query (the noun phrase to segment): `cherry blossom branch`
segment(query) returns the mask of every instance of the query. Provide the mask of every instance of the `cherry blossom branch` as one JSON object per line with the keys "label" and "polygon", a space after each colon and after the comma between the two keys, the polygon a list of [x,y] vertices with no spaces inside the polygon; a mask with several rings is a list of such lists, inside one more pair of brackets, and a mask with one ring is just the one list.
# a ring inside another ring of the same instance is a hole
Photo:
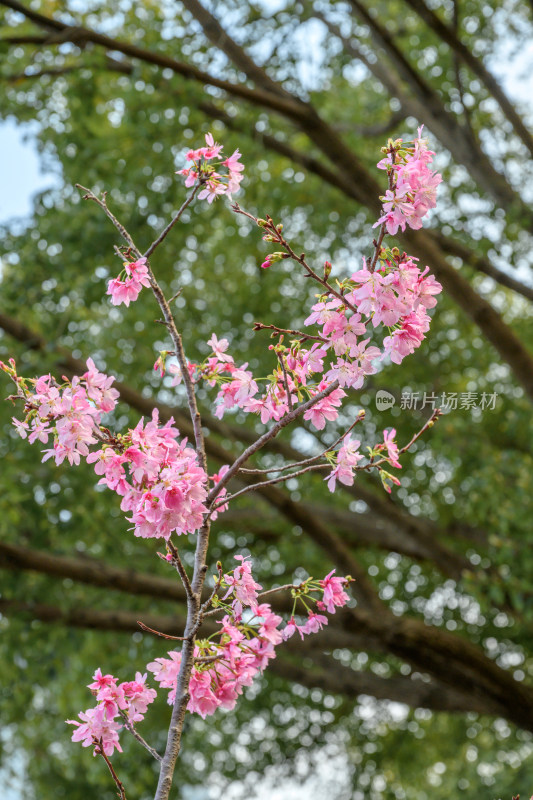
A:
{"label": "cherry blossom branch", "polygon": [[304,403],[298,406],[279,420],[273,427],[260,437],[243,452],[233,463],[217,484],[210,492],[207,498],[206,503],[210,509],[218,495],[240,468],[250,457],[264,446],[267,442],[276,437],[281,430],[334,391],[339,387],[339,382],[336,380],[325,389],[314,396]]}
{"label": "cherry blossom branch", "polygon": [[[412,438],[407,444],[398,450],[398,456],[409,450],[412,446],[427,430],[433,426],[435,422],[442,414],[441,409],[435,409],[430,417],[423,426]],[[370,462],[364,465],[356,466],[353,469],[354,472],[368,471],[374,468],[378,468],[385,463],[389,463],[389,459],[384,457],[376,461],[371,459]]]}
{"label": "cherry blossom branch", "polygon": [[119,779],[109,759],[105,753],[102,741],[102,739],[92,738],[95,746],[94,754],[101,755],[107,765],[110,772],[117,787],[120,800],[127,800],[124,787],[122,783]]}
{"label": "cherry blossom branch", "polygon": [[[386,220],[381,224],[378,239],[373,242],[375,248],[369,269],[370,273],[374,272],[381,250],[381,246],[386,233]],[[388,175],[388,187],[391,192],[394,188],[394,173],[391,168]],[[394,163],[395,155],[394,147],[391,145],[388,151],[391,155],[392,163]]]}
{"label": "cherry blossom branch", "polygon": [[155,759],[160,762],[162,761],[162,756],[153,748],[149,745],[146,741],[137,731],[134,726],[129,719],[127,715],[124,711],[120,710],[120,714],[124,722],[124,726],[131,734],[153,757]]}
{"label": "cherry blossom branch", "polygon": [[185,637],[169,635],[148,626],[141,621],[137,619],[137,624],[145,631],[166,639],[180,641],[185,641]]}
{"label": "cherry blossom branch", "polygon": [[[225,497],[216,505],[212,506],[211,513],[215,511],[222,505],[228,503],[238,497],[256,489],[286,481],[299,476],[307,472],[330,468],[331,464],[313,464],[309,462],[317,460],[333,449],[341,440],[345,438],[359,420],[359,418],[334,443],[321,454],[308,460],[308,466],[287,475],[282,475],[267,481],[260,482],[247,486],[231,495]],[[415,442],[432,426],[442,413],[440,409],[436,409],[424,425],[405,446],[398,450],[398,456],[410,449]],[[353,467],[353,472],[362,472],[380,468],[382,464],[389,463],[389,458],[384,457],[376,461],[372,459],[366,464]],[[274,469],[262,471],[258,470],[256,473],[278,471]],[[255,473],[251,469],[242,471]],[[282,470],[290,468],[285,466]],[[307,462],[299,462],[303,465]],[[295,464],[289,466],[299,466]]]}
{"label": "cherry blossom branch", "polygon": [[355,313],[357,313],[357,308],[351,303],[340,293],[330,285],[326,278],[321,278],[310,266],[305,259],[305,252],[298,256],[291,246],[274,224],[272,218],[267,215],[266,220],[266,225],[264,220],[260,223],[255,216],[241,208],[238,203],[234,203],[231,207],[234,212],[247,217],[266,230],[274,237],[276,242],[285,250],[287,256],[302,266],[306,271],[310,277],[323,286],[327,293],[339,299],[341,303]]}
{"label": "cherry blossom branch", "polygon": [[369,272],[374,272],[381,250],[381,246],[386,233],[386,224],[385,222],[381,224],[379,236],[377,240],[374,239],[373,243],[375,248],[371,263],[369,267]]}
{"label": "cherry blossom branch", "polygon": [[[257,598],[259,599],[263,599],[273,594],[285,591],[299,588],[300,584],[287,584],[277,587],[258,593]],[[213,616],[221,611],[226,611],[225,606],[222,605],[205,612],[204,617]]]}
{"label": "cherry blossom branch", "polygon": [[402,454],[411,448],[414,443],[430,428],[434,425],[435,421],[441,416],[443,412],[440,408],[436,408],[433,412],[430,418],[426,422],[422,428],[417,432],[407,444],[399,450],[399,454]]}
{"label": "cherry blossom branch", "polygon": [[336,440],[319,454],[303,460],[277,468],[257,469],[252,469],[242,468],[238,471],[248,474],[268,474],[274,472],[279,472],[284,471],[298,467],[304,466],[320,459],[327,453],[334,449],[353,429],[357,424],[365,418],[365,413],[362,409],[359,413],[356,419],[347,430],[342,433]]}
{"label": "cherry blossom branch", "polygon": [[183,213],[192,202],[195,197],[197,192],[201,184],[200,180],[194,187],[191,193],[184,202],[172,220],[168,224],[158,237],[152,243],[144,254],[145,258],[149,259],[152,254],[155,250],[162,242],[166,237],[174,226],[180,219]]}
{"label": "cherry blossom branch", "polygon": [[291,479],[299,476],[308,472],[324,469],[331,468],[329,464],[325,463],[326,464],[312,464],[287,475],[282,475],[267,481],[260,482],[247,486],[231,495],[228,496],[221,499],[219,503],[211,508],[211,513],[232,500],[244,494],[262,487],[268,486],[287,481]]}
{"label": "cherry blossom branch", "polygon": [[273,336],[276,334],[288,334],[299,338],[301,342],[307,341],[328,342],[323,336],[308,334],[302,331],[291,329],[284,329],[272,324],[266,324],[259,322],[255,322],[253,326],[253,331],[266,330],[273,330],[274,332]]}
{"label": "cherry blossom branch", "polygon": [[222,564],[218,561],[216,566],[218,574],[217,580],[213,589],[210,595],[206,601],[202,605],[200,611],[200,625],[203,618],[206,614],[215,597],[222,582],[223,576],[223,571]]}
{"label": "cherry blossom branch", "polygon": [[262,599],[269,596],[282,591],[297,589],[299,588],[300,584],[286,584],[281,586],[270,589],[259,593],[257,597]]}
{"label": "cherry blossom branch", "polygon": [[283,378],[283,382],[287,397],[287,403],[289,408],[289,412],[293,412],[293,404],[291,394],[289,387],[288,377],[287,372],[283,358],[283,354],[276,351],[277,358],[282,372]]}
{"label": "cherry blossom branch", "polygon": [[[179,554],[177,547],[173,544],[170,538],[167,542],[167,549],[172,559],[170,563],[175,566],[180,576],[188,597],[192,597],[192,587],[189,578]],[[159,554],[162,559],[168,563],[167,558],[161,554]]]}
{"label": "cherry blossom branch", "polygon": [[221,660],[222,656],[218,655],[214,655],[210,656],[203,656],[195,657],[194,662],[195,663],[203,663],[201,664],[213,663],[216,661]]}

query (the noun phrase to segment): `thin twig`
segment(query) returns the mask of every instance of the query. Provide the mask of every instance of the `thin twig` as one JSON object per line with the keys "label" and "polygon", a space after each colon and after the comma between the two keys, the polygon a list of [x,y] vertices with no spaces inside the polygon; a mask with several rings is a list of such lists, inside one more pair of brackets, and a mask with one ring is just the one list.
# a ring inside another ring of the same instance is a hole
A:
{"label": "thin twig", "polygon": [[[290,258],[302,266],[313,279],[323,286],[327,293],[335,297],[345,306],[355,313],[357,313],[357,308],[345,298],[342,294],[332,287],[326,279],[319,276],[310,266],[306,261],[304,252],[298,256],[289,243],[283,237],[269,217],[267,217],[268,226],[267,230],[275,237],[277,241],[284,249]],[[257,218],[248,212],[244,211],[236,202],[231,206],[234,211],[251,219],[257,223]]]}
{"label": "thin twig", "polygon": [[153,243],[152,243],[144,254],[144,257],[148,259],[154,251],[166,237],[172,228],[179,220],[186,209],[192,202],[201,184],[197,183],[194,187],[192,192],[184,202],[173,219],[169,223]]}
{"label": "thin twig", "polygon": [[76,188],[80,189],[86,193],[83,198],[95,202],[104,212],[119,232],[130,248],[135,254],[137,258],[140,258],[142,254],[137,248],[131,236],[123,225],[119,221],[109,209],[107,205],[106,198],[107,193],[103,192],[102,199],[98,197],[90,190],[80,184],[75,184]]}
{"label": "thin twig", "polygon": [[[381,224],[378,239],[374,241],[375,250],[370,264],[369,271],[373,274],[381,251],[381,246],[386,233],[386,221]],[[393,191],[395,183],[394,169],[390,169],[388,176],[388,187],[391,192]],[[393,166],[395,159],[395,151],[393,147],[391,147],[390,152]]]}
{"label": "thin twig", "polygon": [[304,466],[320,459],[327,453],[331,451],[349,434],[356,424],[364,419],[365,415],[365,411],[360,411],[356,419],[347,430],[340,435],[335,442],[334,442],[317,455],[301,461],[292,463],[279,468],[253,469],[241,468],[239,472],[250,474],[268,474],[274,472],[280,472]]}
{"label": "thin twig", "polygon": [[441,416],[442,416],[442,412],[440,408],[436,408],[433,412],[431,416],[427,421],[423,427],[418,431],[406,445],[399,450],[399,454],[402,454],[411,448],[412,445],[425,433],[428,428],[432,427],[436,420]]}
{"label": "thin twig", "polygon": [[178,571],[188,597],[192,597],[192,590],[191,583],[180,556],[177,548],[169,538],[166,545],[169,552],[172,557],[172,563]]}
{"label": "thin twig", "polygon": [[381,251],[381,246],[386,233],[386,224],[385,222],[381,225],[378,239],[374,241],[375,251],[369,268],[369,272],[374,272],[375,268],[379,255]]}
{"label": "thin twig", "polygon": [[[398,450],[398,454],[400,455],[408,451],[417,440],[425,433],[427,429],[433,426],[436,421],[442,414],[441,409],[436,409],[424,425],[412,438],[407,444]],[[388,462],[387,458],[384,457],[376,461],[372,460],[368,464],[353,467],[353,472],[358,472],[367,471],[374,468],[378,468],[383,464]]]}
{"label": "thin twig", "polygon": [[272,330],[280,334],[286,334],[297,337],[302,341],[309,340],[327,343],[328,340],[321,336],[308,334],[299,330],[291,329],[284,329],[272,324],[268,325],[260,322],[255,322],[252,329],[256,331],[263,330]]}
{"label": "thin twig", "polygon": [[216,498],[220,492],[248,459],[265,445],[269,441],[277,436],[280,431],[323,399],[328,396],[339,387],[339,383],[337,379],[325,389],[314,396],[304,403],[298,406],[284,416],[245,450],[241,454],[233,463],[214,488],[210,491],[206,500],[206,503],[210,509]]}
{"label": "thin twig", "polygon": [[197,663],[204,663],[202,664],[212,663],[222,658],[222,655],[215,655],[211,656],[203,656],[195,657],[194,662]]}
{"label": "thin twig", "polygon": [[170,635],[166,634],[155,629],[153,629],[146,625],[141,621],[137,620],[137,624],[144,630],[151,633],[166,639],[180,641],[185,641],[187,637],[182,637]]}
{"label": "thin twig", "polygon": [[162,756],[153,748],[149,745],[146,741],[136,730],[124,711],[120,710],[120,714],[124,721],[124,726],[141,745],[151,754],[153,758],[160,762],[162,761]]}
{"label": "thin twig", "polygon": [[331,468],[331,464],[325,463],[327,464],[313,464],[290,474],[279,476],[270,480],[256,483],[245,487],[237,492],[222,499],[218,505],[214,505],[211,509],[211,513],[217,510],[220,506],[225,504],[244,494],[266,486],[272,485],[289,480],[311,471]]}
{"label": "thin twig", "polygon": [[98,739],[93,736],[93,742],[95,746],[95,753],[101,755],[106,763],[116,785],[118,790],[118,795],[121,800],[127,800],[124,787],[122,783],[119,779],[109,759],[105,753],[103,745],[102,738]]}
{"label": "thin twig", "polygon": [[260,593],[256,596],[259,598],[264,598],[271,595],[281,591],[285,591],[291,589],[298,589],[301,584],[295,585],[297,584],[288,584],[270,589]]}
{"label": "thin twig", "polygon": [[210,595],[206,601],[202,605],[200,611],[200,622],[203,617],[209,608],[212,602],[220,587],[222,581],[223,575],[223,570],[221,562],[217,562],[218,577],[214,587]]}

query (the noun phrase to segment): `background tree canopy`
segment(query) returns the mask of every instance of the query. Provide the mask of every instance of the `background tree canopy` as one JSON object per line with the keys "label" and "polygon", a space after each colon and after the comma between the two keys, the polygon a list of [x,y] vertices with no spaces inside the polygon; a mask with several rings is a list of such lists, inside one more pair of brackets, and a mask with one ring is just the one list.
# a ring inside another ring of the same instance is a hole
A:
{"label": "background tree canopy", "polygon": [[[333,798],[439,800],[459,792],[467,799],[533,792],[533,615],[531,498],[533,373],[530,262],[533,140],[526,112],[506,94],[494,71],[499,61],[517,54],[531,73],[532,5],[511,0],[297,2],[76,0],[0,1],[1,117],[37,121],[40,151],[61,170],[62,187],[37,197],[32,221],[3,231],[0,358],[15,355],[24,374],[79,372],[86,357],[120,378],[123,403],[115,421],[120,427],[159,406],[163,419],[173,413],[182,432],[189,432],[182,395],[151,371],[156,352],[167,344],[148,293],[130,309],[112,309],[104,295],[107,278],[116,273],[115,232],[95,207],[82,202],[74,183],[109,192],[109,203],[139,241],[148,244],[185,197],[175,175],[185,150],[211,129],[228,153],[239,146],[247,166],[241,205],[284,222],[286,234],[318,265],[329,257],[337,274],[347,274],[368,253],[384,177],[374,166],[386,136],[409,138],[424,123],[445,178],[430,229],[403,234],[398,243],[429,266],[444,287],[428,340],[401,367],[385,366],[347,406],[341,424],[365,407],[365,439],[392,425],[403,443],[424,423],[432,408],[401,408],[401,393],[477,395],[477,405],[448,412],[405,460],[401,487],[389,498],[371,475],[331,497],[321,479],[309,477],[247,497],[216,522],[210,558],[229,561],[236,550],[253,553],[260,581],[268,585],[332,569],[361,576],[355,585],[356,606],[336,615],[318,640],[288,643],[264,679],[232,713],[219,713],[207,722],[189,719],[177,779],[185,798],[218,797],[228,781],[234,793],[259,798],[263,775],[306,777],[327,761],[335,772],[319,790]],[[179,634],[184,599],[147,542],[133,539],[111,493],[97,492],[91,468],[54,468],[18,439],[10,424],[11,406],[2,404],[0,511],[2,781],[15,780],[17,798],[114,797],[106,770],[71,742],[64,720],[90,704],[86,685],[97,665],[125,679],[165,650],[163,642],[140,632],[136,620]],[[254,320],[299,326],[313,288],[286,261],[265,272],[258,268],[266,251],[257,230],[220,203],[214,208],[198,203],[153,262],[167,290],[184,289],[175,305],[190,359],[201,358],[213,331],[228,337],[253,367],[269,369],[267,332],[252,333]],[[254,422],[236,415],[220,422],[206,414],[211,463],[216,469],[254,433]],[[149,798],[155,780],[149,757],[131,741],[120,758],[120,773],[132,797]],[[307,454],[333,441],[301,427],[265,451],[257,466]],[[162,696],[142,726],[145,738],[161,747],[169,711]],[[380,388],[396,397],[395,407],[380,412],[373,401]],[[480,410],[482,393],[499,395],[494,409]]]}

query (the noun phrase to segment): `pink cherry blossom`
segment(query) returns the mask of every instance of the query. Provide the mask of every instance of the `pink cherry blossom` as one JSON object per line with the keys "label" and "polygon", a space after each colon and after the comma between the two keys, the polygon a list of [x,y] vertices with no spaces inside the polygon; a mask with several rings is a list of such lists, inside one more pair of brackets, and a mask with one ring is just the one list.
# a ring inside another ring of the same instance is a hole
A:
{"label": "pink cherry blossom", "polygon": [[349,598],[343,588],[347,582],[345,578],[333,577],[335,570],[333,570],[322,580],[318,582],[324,591],[323,598],[323,602],[327,610],[330,614],[334,614],[337,607],[342,607],[348,602]]}

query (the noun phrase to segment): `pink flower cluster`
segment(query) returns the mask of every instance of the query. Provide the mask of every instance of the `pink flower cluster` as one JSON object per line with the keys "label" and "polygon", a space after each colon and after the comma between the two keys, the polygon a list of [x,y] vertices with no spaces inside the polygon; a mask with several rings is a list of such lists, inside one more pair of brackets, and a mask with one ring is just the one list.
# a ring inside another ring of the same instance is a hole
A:
{"label": "pink flower cluster", "polygon": [[118,305],[123,303],[127,306],[132,302],[136,301],[143,286],[149,288],[151,284],[147,264],[147,259],[143,257],[133,262],[123,261],[124,270],[118,277],[109,281],[108,284],[107,294],[111,296],[111,304]]}
{"label": "pink flower cluster", "polygon": [[436,204],[437,187],[442,180],[441,175],[430,170],[428,166],[432,161],[435,154],[427,148],[427,140],[421,138],[422,127],[420,127],[412,149],[404,146],[401,139],[391,144],[388,149],[387,156],[378,163],[378,167],[388,171],[392,185],[383,198],[383,214],[374,227],[384,223],[389,234],[395,235],[400,227],[403,232],[407,225],[413,229],[422,228],[422,219]]}
{"label": "pink flower cluster", "polygon": [[[90,358],[87,373],[59,387],[49,375],[33,381],[34,392],[27,390],[25,421],[13,420],[22,438],[46,443],[50,435],[54,436],[53,449],[44,450],[43,462],[54,456],[57,465],[66,458],[72,464],[79,464],[81,456],[94,466],[96,474],[102,476],[99,482],[122,497],[121,510],[131,513],[135,536],[168,538],[173,533],[191,533],[200,527],[207,509],[204,503],[207,496],[208,477],[198,463],[195,451],[187,445],[187,439],[179,440],[179,432],[171,419],[162,426],[159,421],[158,412],[156,408],[147,424],[142,417],[134,429],[113,437],[107,429],[100,427],[102,415],[114,409],[119,392],[111,388],[114,379],[98,371]],[[90,446],[101,442],[102,447],[91,451]]]}
{"label": "pink flower cluster", "polygon": [[[323,358],[327,351],[322,349],[317,345],[313,345],[310,350],[302,349],[288,351],[280,356],[284,359],[285,371],[280,367],[274,371],[270,384],[265,392],[260,392],[258,383],[249,369],[247,363],[237,366],[232,356],[226,353],[229,344],[226,339],[219,340],[214,334],[209,341],[214,354],[206,360],[203,365],[198,367],[198,375],[206,380],[211,386],[218,385],[219,391],[215,401],[215,415],[221,419],[225,412],[236,407],[248,412],[259,414],[262,422],[281,419],[299,400],[302,387],[304,387],[309,398],[313,397],[327,389],[329,385],[322,381],[313,386],[307,386],[309,375],[323,369]],[[338,387],[303,414],[304,418],[310,420],[319,429],[324,428],[326,420],[334,420],[338,414],[338,409],[346,393]]]}
{"label": "pink flower cluster", "polygon": [[331,492],[334,492],[337,480],[345,485],[351,486],[354,482],[354,468],[363,457],[358,451],[361,443],[359,439],[351,440],[351,433],[344,438],[342,445],[337,452],[336,465],[332,472],[326,479],[328,482],[328,487]]}
{"label": "pink flower cluster", "polygon": [[[347,434],[344,438],[341,446],[336,454],[329,454],[328,458],[333,467],[332,471],[325,479],[331,492],[335,491],[337,481],[345,485],[351,486],[354,482],[354,473],[357,468],[358,463],[363,457],[359,450],[360,440],[351,440],[351,433]],[[390,493],[392,484],[400,485],[400,481],[389,473],[384,471],[382,464],[384,462],[397,469],[402,469],[399,459],[400,453],[395,440],[396,430],[392,429],[383,431],[384,441],[369,449],[370,458],[379,470],[384,488]]]}
{"label": "pink flower cluster", "polygon": [[81,456],[85,458],[89,455],[89,446],[97,442],[95,436],[103,414],[110,412],[115,408],[119,394],[112,386],[114,379],[98,371],[93,361],[89,358],[87,362],[88,370],[81,378],[76,377],[65,385],[58,385],[50,374],[29,382],[33,384],[33,392],[28,393],[26,401],[26,419],[22,421],[13,418],[14,425],[22,438],[28,437],[30,444],[38,440],[45,445],[53,435],[53,447],[44,451],[43,462],[52,457],[59,466],[66,458],[71,465],[79,465]]}
{"label": "pink flower cluster", "polygon": [[126,720],[132,724],[142,721],[149,705],[157,697],[157,692],[146,685],[147,675],[137,672],[134,681],[117,684],[117,679],[110,674],[102,675],[101,670],[97,669],[93,677],[93,682],[87,686],[96,697],[97,706],[79,714],[82,723],[75,720],[67,720],[68,724],[76,725],[71,741],[80,742],[85,747],[101,743],[103,751],[107,756],[111,756],[116,748],[120,752],[123,752],[119,742],[119,732],[124,725],[116,717]]}
{"label": "pink flower cluster", "polygon": [[[198,195],[199,199],[206,199],[210,205],[219,195],[225,194],[230,196],[238,190],[243,177],[241,173],[244,169],[244,165],[240,163],[241,155],[238,149],[230,156],[224,160],[213,163],[208,163],[219,157],[223,147],[215,142],[211,133],[205,136],[206,146],[195,150],[190,150],[186,155],[186,161],[192,162],[192,166],[184,168],[176,173],[185,176],[185,186],[192,187],[199,181],[203,188]],[[223,176],[216,171],[216,167],[224,166],[228,172]]]}
{"label": "pink flower cluster", "polygon": [[204,471],[198,464],[195,451],[187,445],[187,440],[178,441],[179,431],[174,427],[172,419],[163,425],[159,424],[158,411],[154,409],[151,420],[145,424],[142,417],[134,429],[121,436],[117,446],[106,445],[101,449],[90,454],[86,461],[95,464],[95,472],[103,477],[98,481],[122,497],[121,510],[130,513],[135,535],[145,538],[161,537],[168,539],[173,531],[180,534],[193,532],[200,527],[207,509],[204,504],[207,494],[207,477]]}
{"label": "pink flower cluster", "polygon": [[[310,610],[306,623],[298,626],[293,616],[283,628],[283,619],[273,612],[269,603],[259,603],[258,591],[262,588],[253,578],[250,563],[241,556],[235,556],[241,563],[231,573],[224,576],[223,585],[228,589],[219,604],[223,606],[230,598],[231,606],[224,605],[229,613],[220,621],[221,628],[216,638],[198,641],[195,647],[196,662],[190,680],[188,710],[205,717],[214,713],[218,707],[232,709],[244,688],[250,685],[256,675],[262,673],[269,661],[276,656],[276,646],[291,636],[297,629],[300,635],[315,633],[327,623],[327,617]],[[331,572],[323,581],[309,580],[302,585],[301,594],[317,590],[323,599],[317,601],[317,608],[334,614],[336,607],[344,606],[349,598],[344,589],[348,581],[344,578],[335,578]],[[168,700],[170,704],[174,703],[177,679],[181,662],[181,654],[171,650],[166,658],[158,658],[147,666],[160,686],[170,690]]]}
{"label": "pink flower cluster", "polygon": [[[414,259],[397,251],[379,261],[379,267],[372,272],[365,265],[343,283],[343,299],[322,296],[312,307],[312,312],[305,321],[305,325],[317,325],[320,340],[308,349],[298,343],[290,347],[272,346],[283,363],[274,371],[266,391],[262,391],[247,364],[236,365],[232,356],[228,354],[228,341],[212,336],[208,343],[212,348],[212,354],[197,371],[211,385],[219,385],[215,413],[220,419],[227,410],[237,407],[245,411],[259,414],[262,422],[281,419],[304,395],[309,399],[326,390],[336,381],[339,385],[305,413],[303,417],[319,430],[324,428],[326,421],[335,421],[347,388],[360,389],[366,377],[377,372],[377,363],[387,356],[396,364],[420,346],[431,323],[426,309],[432,308],[442,287],[428,271],[421,272]],[[369,323],[374,329],[382,325],[390,330],[380,346],[372,344],[368,329]],[[315,375],[324,373],[317,383]]]}

